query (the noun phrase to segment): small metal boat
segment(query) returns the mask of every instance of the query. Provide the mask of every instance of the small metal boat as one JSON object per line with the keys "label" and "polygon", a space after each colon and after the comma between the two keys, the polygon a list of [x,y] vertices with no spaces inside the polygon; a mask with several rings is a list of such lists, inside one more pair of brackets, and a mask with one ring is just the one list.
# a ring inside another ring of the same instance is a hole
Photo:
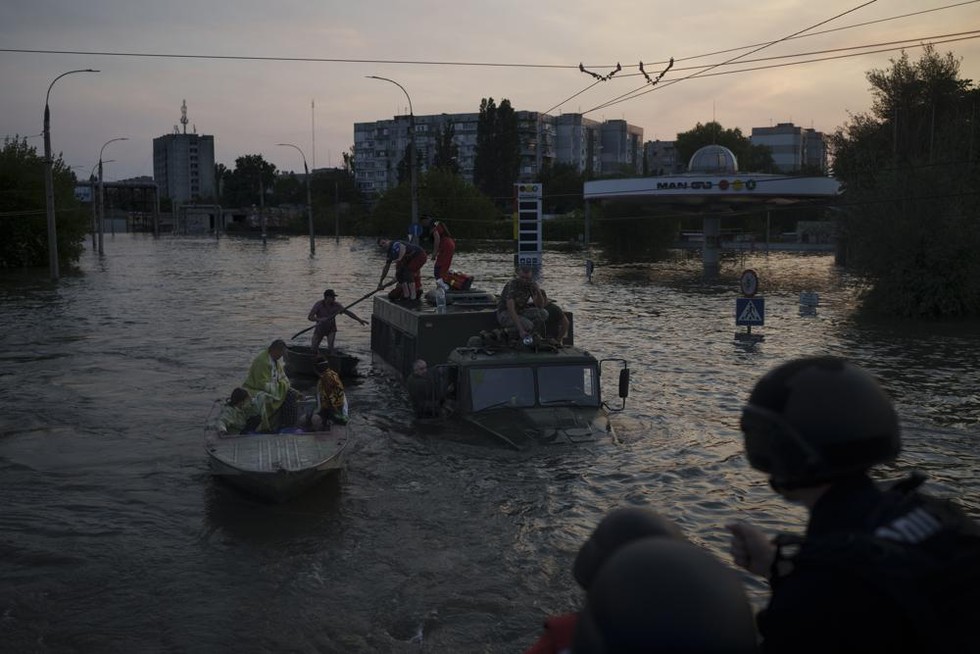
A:
{"label": "small metal boat", "polygon": [[332,430],[315,432],[221,435],[212,428],[206,429],[205,448],[209,458],[212,475],[248,493],[277,502],[286,501],[306,491],[343,468],[352,434],[350,425],[333,425]]}

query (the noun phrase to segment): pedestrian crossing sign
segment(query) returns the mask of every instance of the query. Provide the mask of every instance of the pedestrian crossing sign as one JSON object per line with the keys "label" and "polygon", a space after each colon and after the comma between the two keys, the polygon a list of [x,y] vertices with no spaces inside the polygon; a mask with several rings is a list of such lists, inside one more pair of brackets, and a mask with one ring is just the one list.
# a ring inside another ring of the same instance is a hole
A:
{"label": "pedestrian crossing sign", "polygon": [[758,297],[750,298],[736,298],[736,326],[760,326],[764,325],[765,306],[764,302],[764,298]]}

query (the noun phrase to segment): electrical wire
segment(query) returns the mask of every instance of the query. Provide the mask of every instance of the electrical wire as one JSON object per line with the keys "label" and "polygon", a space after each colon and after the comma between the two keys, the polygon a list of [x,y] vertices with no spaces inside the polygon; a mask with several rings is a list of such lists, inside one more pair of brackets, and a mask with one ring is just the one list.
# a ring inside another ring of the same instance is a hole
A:
{"label": "electrical wire", "polygon": [[[52,49],[0,48],[0,52],[19,54],[56,54],[90,56],[224,60],[287,62],[375,64],[433,66],[520,68],[568,70],[578,70],[580,64],[544,64],[540,63],[460,61],[344,58],[232,55],[157,53],[128,51],[56,50]],[[967,1],[826,30],[786,37],[779,41],[788,41],[887,22],[960,7],[976,3],[980,0]],[[674,58],[677,62],[693,60],[763,46],[768,44],[750,44],[743,46],[686,57]],[[589,68],[615,68],[617,64],[588,65]],[[653,66],[667,64],[665,60],[647,62]],[[638,68],[638,65],[623,65],[623,68]]]}
{"label": "electrical wire", "polygon": [[[644,85],[618,97],[585,111],[582,115],[598,110],[629,100],[654,90],[664,88],[674,84],[706,73],[718,67],[728,64],[799,35],[865,7],[878,1],[876,0],[868,0],[868,1],[838,14],[781,38],[758,46],[742,54],[709,66],[704,70],[681,78],[672,80],[662,85],[649,89]],[[647,88],[642,94],[638,92]]]}

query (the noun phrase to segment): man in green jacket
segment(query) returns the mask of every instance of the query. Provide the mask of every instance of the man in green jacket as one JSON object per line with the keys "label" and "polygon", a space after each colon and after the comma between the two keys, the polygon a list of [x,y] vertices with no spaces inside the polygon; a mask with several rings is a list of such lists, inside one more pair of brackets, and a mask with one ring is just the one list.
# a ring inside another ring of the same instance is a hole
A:
{"label": "man in green jacket", "polygon": [[285,342],[281,339],[276,339],[252,361],[246,380],[241,386],[251,394],[261,419],[259,430],[263,432],[271,432],[281,428],[294,427],[297,421],[297,401],[299,394],[292,388],[284,368],[283,358],[286,348]]}

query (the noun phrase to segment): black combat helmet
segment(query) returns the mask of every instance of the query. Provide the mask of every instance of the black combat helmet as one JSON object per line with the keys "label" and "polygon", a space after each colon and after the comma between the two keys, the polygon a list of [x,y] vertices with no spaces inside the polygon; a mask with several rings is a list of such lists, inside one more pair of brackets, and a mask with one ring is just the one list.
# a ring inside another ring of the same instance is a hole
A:
{"label": "black combat helmet", "polygon": [[588,590],[598,571],[603,564],[615,551],[632,541],[647,537],[660,537],[684,540],[683,534],[675,524],[653,511],[637,507],[623,507],[611,510],[602,520],[579,551],[573,564],[573,575],[583,589]]}
{"label": "black combat helmet", "polygon": [[572,654],[602,654],[659,652],[712,654],[736,654],[757,652],[753,611],[737,574],[706,551],[688,542],[659,537],[649,537],[633,541],[616,550],[599,570],[589,590],[574,633]]}
{"label": "black combat helmet", "polygon": [[774,487],[787,489],[813,486],[845,476],[866,471],[872,465],[893,460],[901,449],[898,420],[891,401],[873,377],[861,368],[842,359],[833,357],[814,357],[794,360],[774,368],[757,382],[743,411],[741,421],[747,458],[753,467],[768,474]]}

